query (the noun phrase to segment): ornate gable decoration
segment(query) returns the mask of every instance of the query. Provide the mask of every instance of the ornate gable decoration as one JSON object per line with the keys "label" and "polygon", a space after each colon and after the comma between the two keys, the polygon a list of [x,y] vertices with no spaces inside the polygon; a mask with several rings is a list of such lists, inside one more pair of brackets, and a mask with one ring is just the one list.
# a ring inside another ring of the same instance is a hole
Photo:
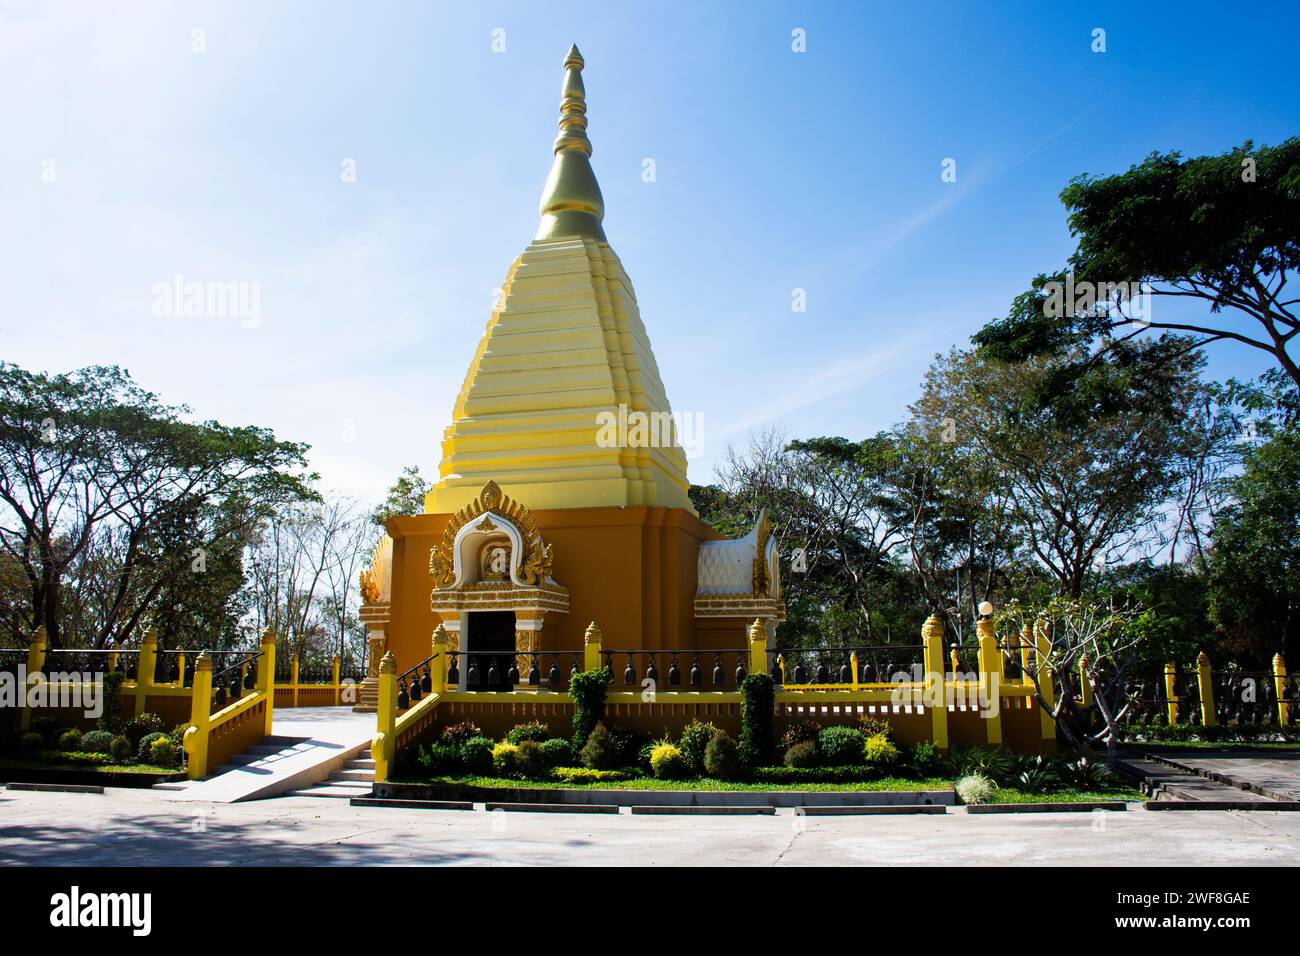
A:
{"label": "ornate gable decoration", "polygon": [[[518,577],[525,585],[534,586],[544,584],[552,570],[552,546],[543,544],[535,517],[526,507],[505,495],[494,481],[488,480],[476,499],[452,517],[444,531],[441,542],[433,547],[430,554],[429,571],[437,587],[447,587],[455,582],[454,561],[454,546],[457,533],[468,523],[488,512],[513,524],[524,538]],[[484,530],[496,530],[489,517],[479,526]]]}
{"label": "ornate gable decoration", "polygon": [[752,596],[759,597],[767,597],[771,586],[771,578],[766,553],[767,544],[771,536],[771,527],[766,509],[763,509],[758,523],[755,555],[753,559],[752,582]]}

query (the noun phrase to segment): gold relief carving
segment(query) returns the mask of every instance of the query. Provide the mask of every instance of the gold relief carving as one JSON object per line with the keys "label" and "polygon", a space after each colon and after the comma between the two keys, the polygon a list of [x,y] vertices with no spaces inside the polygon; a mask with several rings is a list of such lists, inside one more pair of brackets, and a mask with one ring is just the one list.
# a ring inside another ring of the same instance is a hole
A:
{"label": "gold relief carving", "polygon": [[378,602],[380,596],[378,587],[374,579],[374,575],[373,571],[363,570],[360,573],[360,579],[359,583],[361,596],[363,604],[372,604]]}
{"label": "gold relief carving", "polygon": [[[494,481],[488,481],[476,499],[452,516],[444,531],[441,542],[431,550],[429,571],[438,587],[450,586],[455,578],[452,557],[456,535],[468,523],[487,513],[491,512],[515,525],[523,537],[523,559],[519,579],[526,585],[542,584],[551,573],[552,559],[552,546],[543,544],[536,519],[526,507],[504,495]],[[486,521],[481,527],[488,530]],[[490,530],[497,529],[494,523]]]}
{"label": "gold relief carving", "polygon": [[495,531],[498,527],[491,521],[490,517],[485,517],[483,521],[478,526],[478,531],[488,532]]}
{"label": "gold relief carving", "polygon": [[771,536],[771,528],[767,513],[764,508],[759,521],[755,556],[753,560],[752,577],[752,595],[757,597],[767,595],[771,585],[770,573],[766,559],[766,546]]}
{"label": "gold relief carving", "polygon": [[516,650],[518,653],[529,654],[533,653],[538,649],[535,636],[535,632],[530,631],[516,630]]}

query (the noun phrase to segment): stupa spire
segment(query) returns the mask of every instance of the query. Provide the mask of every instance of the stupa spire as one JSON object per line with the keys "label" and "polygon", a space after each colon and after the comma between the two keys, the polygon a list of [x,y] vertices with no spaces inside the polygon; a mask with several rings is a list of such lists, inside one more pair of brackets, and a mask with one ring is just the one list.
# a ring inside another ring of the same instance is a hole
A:
{"label": "stupa spire", "polygon": [[540,200],[541,221],[535,240],[583,237],[606,241],[602,225],[604,210],[603,198],[589,161],[592,149],[586,130],[587,125],[585,89],[581,74],[585,62],[575,44],[570,47],[564,62],[565,72],[560,110],[559,131],[553,145],[554,161]]}

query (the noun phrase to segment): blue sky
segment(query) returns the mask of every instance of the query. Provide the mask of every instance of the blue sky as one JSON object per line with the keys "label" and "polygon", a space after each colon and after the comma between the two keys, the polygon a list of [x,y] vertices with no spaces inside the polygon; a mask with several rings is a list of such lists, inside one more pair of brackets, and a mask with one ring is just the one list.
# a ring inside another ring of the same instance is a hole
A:
{"label": "blue sky", "polygon": [[[693,481],[707,481],[722,450],[754,428],[777,425],[794,435],[873,433],[902,419],[930,359],[999,314],[1035,273],[1059,266],[1072,247],[1057,194],[1074,174],[1119,172],[1155,149],[1219,153],[1249,138],[1272,144],[1300,130],[1293,66],[1300,6],[1194,4],[472,3],[64,3],[0,0],[0,121],[6,137],[0,161],[0,356],[30,368],[63,370],[90,363],[118,363],[165,398],[227,423],[259,424],[310,445],[327,487],[373,498],[408,463],[435,474],[442,430],[506,269],[536,230],[538,197],[550,164],[564,53],[572,41],[584,52],[594,166],[606,198],[606,232],[632,277],[674,409],[704,416],[704,456],[690,464]],[[260,320],[157,318],[153,287],[180,274],[188,280],[257,283]],[[1210,353],[1213,377],[1252,375],[1267,366],[1261,354],[1226,345]],[[806,289],[807,312],[791,312],[792,289]],[[941,182],[943,159],[957,160],[957,182]],[[806,30],[806,53],[791,51],[793,29]],[[1106,30],[1106,53],[1090,51],[1096,27]],[[655,182],[642,181],[644,159],[655,160]],[[356,182],[343,182],[344,161],[355,160]],[[494,30],[505,30],[505,52],[493,52]]]}

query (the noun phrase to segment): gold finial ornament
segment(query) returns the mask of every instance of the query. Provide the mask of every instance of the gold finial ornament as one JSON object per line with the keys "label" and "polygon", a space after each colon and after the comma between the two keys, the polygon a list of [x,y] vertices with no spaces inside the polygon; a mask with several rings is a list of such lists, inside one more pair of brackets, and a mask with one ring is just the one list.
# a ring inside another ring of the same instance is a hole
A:
{"label": "gold finial ornament", "polygon": [[540,201],[541,220],[535,241],[575,237],[607,241],[602,226],[604,207],[602,195],[589,161],[593,149],[587,134],[585,89],[581,74],[585,61],[575,45],[570,48],[564,62],[565,69],[558,134],[553,145],[555,158]]}

